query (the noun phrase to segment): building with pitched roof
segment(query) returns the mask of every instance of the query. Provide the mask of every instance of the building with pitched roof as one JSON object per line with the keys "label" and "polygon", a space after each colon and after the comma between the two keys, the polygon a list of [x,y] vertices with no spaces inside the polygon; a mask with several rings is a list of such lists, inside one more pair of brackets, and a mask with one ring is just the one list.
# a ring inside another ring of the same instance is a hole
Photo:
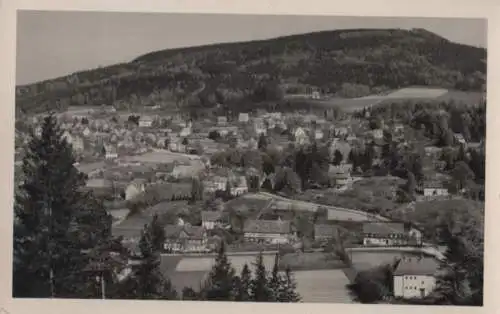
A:
{"label": "building with pitched roof", "polygon": [[243,231],[244,231],[244,238],[246,241],[253,242],[273,244],[284,244],[292,242],[296,234],[292,231],[292,227],[290,221],[270,220],[250,220],[245,223]]}
{"label": "building with pitched roof", "polygon": [[223,227],[225,222],[224,219],[223,213],[220,211],[202,211],[201,214],[202,222],[202,226],[207,230],[212,230],[216,228],[220,228]]}
{"label": "building with pitched roof", "polygon": [[204,252],[208,251],[208,238],[206,228],[202,226],[194,226],[187,224],[182,225],[168,225],[164,227],[166,239],[164,245],[164,249],[168,252],[176,253],[191,252]]}
{"label": "building with pitched roof", "polygon": [[405,231],[404,223],[384,222],[368,222],[363,225],[363,245],[368,246],[389,246],[406,245],[408,241],[408,237]]}
{"label": "building with pitched roof", "polygon": [[423,298],[429,295],[434,289],[436,285],[436,280],[435,275],[439,267],[439,263],[436,259],[428,257],[406,257],[399,262],[394,272],[393,278],[394,286],[394,296],[397,297],[409,299],[414,298]]}
{"label": "building with pitched roof", "polygon": [[314,237],[315,241],[321,241],[333,239],[337,236],[338,229],[337,226],[329,224],[315,224],[314,227]]}

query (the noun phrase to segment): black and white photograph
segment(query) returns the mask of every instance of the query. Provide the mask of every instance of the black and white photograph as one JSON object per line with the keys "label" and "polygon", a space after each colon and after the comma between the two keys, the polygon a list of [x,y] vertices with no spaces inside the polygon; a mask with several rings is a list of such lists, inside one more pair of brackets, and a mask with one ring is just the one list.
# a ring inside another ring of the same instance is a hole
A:
{"label": "black and white photograph", "polygon": [[483,306],[488,22],[483,18],[273,15],[196,13],[18,10],[17,15],[15,93],[15,135],[12,237],[12,299],[64,299],[259,302],[294,303]]}

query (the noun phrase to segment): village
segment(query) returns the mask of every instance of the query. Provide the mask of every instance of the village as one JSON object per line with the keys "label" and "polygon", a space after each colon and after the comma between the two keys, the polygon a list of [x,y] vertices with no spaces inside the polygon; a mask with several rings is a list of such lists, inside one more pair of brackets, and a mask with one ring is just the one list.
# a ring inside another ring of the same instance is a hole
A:
{"label": "village", "polygon": [[[439,172],[447,165],[442,159],[443,148],[419,143],[411,127],[395,120],[382,121],[375,127],[369,123],[370,110],[359,116],[327,110],[323,112],[269,112],[262,110],[194,119],[179,113],[159,113],[157,107],[140,113],[117,111],[114,106],[69,108],[57,116],[65,139],[72,147],[77,160],[76,167],[88,176],[85,188],[102,199],[113,218],[113,236],[120,238],[123,244],[136,252],[143,227],[157,217],[163,222],[166,237],[162,259],[189,257],[195,259],[213,256],[221,240],[228,244],[228,253],[232,258],[253,257],[259,252],[269,253],[283,252],[302,261],[296,268],[306,270],[328,268],[328,263],[322,260],[329,246],[343,238],[342,248],[350,254],[349,265],[357,271],[376,266],[382,262],[391,262],[395,256],[404,256],[394,273],[394,296],[405,298],[426,297],[434,289],[435,277],[444,249],[432,239],[426,238],[418,223],[397,220],[383,212],[371,212],[352,206],[333,204],[320,200],[326,188],[330,197],[338,198],[367,182],[381,178],[391,179],[390,174],[378,175],[354,165],[352,156],[357,147],[371,142],[376,148],[371,163],[375,170],[383,161],[381,150],[390,133],[392,143],[399,150],[421,147],[423,168],[431,172],[416,187],[416,198],[397,205],[393,210],[413,211],[423,202],[438,200],[459,200],[469,196],[465,189],[451,191],[447,177]],[[327,182],[325,187],[299,192],[300,188],[289,187],[295,179],[285,171],[278,171],[272,159],[287,151],[299,149],[314,144],[325,149],[328,167],[324,174]],[[28,143],[31,134],[41,136],[43,116],[34,116],[16,131],[16,166],[20,165],[23,154],[22,146]],[[455,132],[453,142],[455,149],[484,149],[483,142],[467,142],[461,134]],[[186,285],[187,277],[180,277],[170,269],[168,275],[179,286]],[[398,187],[392,184],[384,193],[388,193],[387,199],[397,199]],[[350,275],[346,274],[339,282],[343,286]],[[381,256],[388,253],[387,257],[371,259],[368,255]],[[184,258],[173,270],[183,268]],[[269,160],[263,160],[260,152],[266,152]],[[203,275],[192,282],[203,280]]]}

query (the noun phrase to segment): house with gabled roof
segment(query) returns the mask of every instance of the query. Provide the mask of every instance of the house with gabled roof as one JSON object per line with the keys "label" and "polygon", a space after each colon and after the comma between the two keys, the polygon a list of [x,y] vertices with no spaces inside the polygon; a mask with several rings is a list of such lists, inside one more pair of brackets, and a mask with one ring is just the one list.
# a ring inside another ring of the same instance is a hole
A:
{"label": "house with gabled roof", "polygon": [[338,233],[338,227],[334,225],[328,224],[315,224],[314,227],[314,237],[315,241],[322,241],[334,239],[337,237]]}
{"label": "house with gabled roof", "polygon": [[245,240],[250,242],[254,242],[272,244],[284,244],[288,243],[293,242],[297,235],[293,231],[292,226],[290,221],[272,220],[250,220],[245,223],[243,231]]}
{"label": "house with gabled roof", "polygon": [[434,291],[436,284],[436,276],[439,269],[439,263],[436,259],[429,257],[403,257],[398,263],[393,274],[393,285],[394,297],[408,299],[413,299],[424,298]]}
{"label": "house with gabled roof", "polygon": [[408,242],[408,237],[405,231],[405,227],[403,223],[395,222],[368,222],[363,224],[363,246],[391,246],[406,245]]}
{"label": "house with gabled roof", "polygon": [[139,120],[139,127],[151,127],[153,123],[153,118],[148,116],[141,116]]}
{"label": "house with gabled roof", "polygon": [[212,230],[216,228],[220,228],[223,227],[226,222],[225,219],[223,212],[219,211],[202,211],[201,214],[202,222],[202,226],[207,230]]}
{"label": "house with gabled roof", "polygon": [[204,252],[208,251],[208,237],[206,228],[202,226],[194,226],[187,224],[182,225],[166,225],[164,229],[166,239],[164,245],[164,250],[168,252],[176,253],[199,252]]}

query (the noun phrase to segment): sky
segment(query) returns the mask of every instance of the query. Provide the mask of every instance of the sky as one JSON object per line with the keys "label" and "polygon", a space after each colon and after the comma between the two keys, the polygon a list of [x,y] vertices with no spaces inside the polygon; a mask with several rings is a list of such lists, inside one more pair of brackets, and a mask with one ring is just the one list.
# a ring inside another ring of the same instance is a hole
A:
{"label": "sky", "polygon": [[16,84],[21,85],[66,75],[78,71],[130,61],[143,54],[158,50],[224,42],[245,41],[271,38],[285,35],[306,33],[315,31],[356,28],[424,28],[452,41],[486,48],[487,33],[486,20],[455,18],[404,18],[366,17],[309,16],[256,15],[204,14],[154,13],[132,13],[65,11],[19,11],[17,25],[17,45]]}

